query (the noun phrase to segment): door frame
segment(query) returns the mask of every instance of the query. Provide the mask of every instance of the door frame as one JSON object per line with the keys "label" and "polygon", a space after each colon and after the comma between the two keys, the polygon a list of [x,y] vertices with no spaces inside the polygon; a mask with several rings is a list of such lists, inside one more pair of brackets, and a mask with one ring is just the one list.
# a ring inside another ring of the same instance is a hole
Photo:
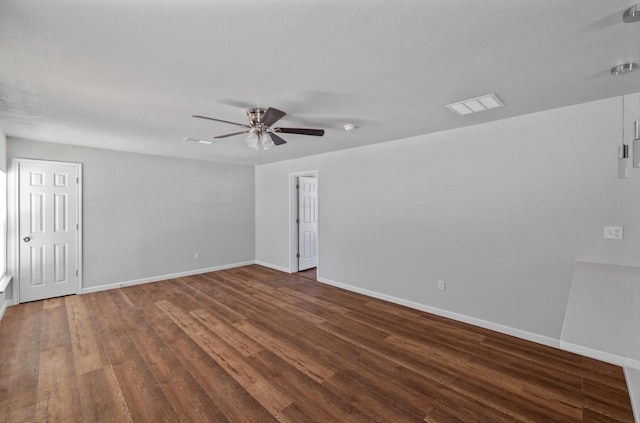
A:
{"label": "door frame", "polygon": [[20,222],[19,211],[20,165],[23,163],[59,165],[71,166],[76,168],[78,173],[77,193],[78,197],[77,208],[78,217],[77,246],[78,285],[76,290],[76,294],[81,294],[83,287],[83,247],[82,243],[83,237],[83,218],[82,214],[83,208],[82,188],[83,178],[83,170],[82,163],[47,160],[16,158],[12,158],[10,168],[10,174],[14,180],[8,184],[9,191],[8,196],[8,201],[12,202],[12,207],[8,207],[11,213],[8,220],[10,225],[12,242],[8,243],[13,246],[13,252],[14,280],[13,293],[14,303],[20,303],[20,251],[19,226]]}
{"label": "door frame", "polygon": [[[298,256],[297,258],[298,248],[298,224],[296,220],[298,216],[298,193],[296,186],[298,182],[298,178],[306,176],[316,178],[318,197],[319,198],[319,191],[320,184],[319,179],[318,170],[312,170],[312,171],[289,173],[289,190],[290,194],[289,199],[289,213],[290,239],[289,243],[290,273],[295,273],[299,271]],[[318,234],[318,264],[317,268],[319,271],[320,265],[320,238]],[[319,210],[321,199],[318,200],[318,217],[320,214]],[[320,219],[318,219],[318,229],[320,226]]]}

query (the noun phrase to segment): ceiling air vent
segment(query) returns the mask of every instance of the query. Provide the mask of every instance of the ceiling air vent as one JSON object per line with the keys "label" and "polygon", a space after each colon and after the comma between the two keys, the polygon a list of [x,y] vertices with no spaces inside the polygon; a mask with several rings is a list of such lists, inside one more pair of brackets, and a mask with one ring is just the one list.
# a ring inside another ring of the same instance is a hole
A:
{"label": "ceiling air vent", "polygon": [[466,100],[445,106],[450,110],[459,115],[465,115],[483,111],[504,106],[504,104],[495,93],[475,98]]}

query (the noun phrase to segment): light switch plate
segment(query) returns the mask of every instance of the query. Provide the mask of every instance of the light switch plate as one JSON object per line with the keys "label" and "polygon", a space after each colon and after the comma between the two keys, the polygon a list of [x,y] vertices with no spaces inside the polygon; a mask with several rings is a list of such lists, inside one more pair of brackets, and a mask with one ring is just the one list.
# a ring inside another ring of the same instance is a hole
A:
{"label": "light switch plate", "polygon": [[612,239],[619,240],[623,239],[624,236],[623,227],[611,226],[605,226],[604,229],[604,238],[607,239]]}

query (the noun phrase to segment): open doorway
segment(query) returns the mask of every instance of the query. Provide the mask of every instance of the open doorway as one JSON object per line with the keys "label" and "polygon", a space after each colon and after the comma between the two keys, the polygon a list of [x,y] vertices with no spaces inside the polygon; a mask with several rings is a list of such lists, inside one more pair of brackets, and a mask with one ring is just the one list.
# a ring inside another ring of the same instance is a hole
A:
{"label": "open doorway", "polygon": [[305,272],[300,274],[316,281],[319,256],[318,224],[319,226],[318,175],[317,171],[290,174],[291,207],[290,212],[291,231],[290,248],[290,268],[292,273]]}

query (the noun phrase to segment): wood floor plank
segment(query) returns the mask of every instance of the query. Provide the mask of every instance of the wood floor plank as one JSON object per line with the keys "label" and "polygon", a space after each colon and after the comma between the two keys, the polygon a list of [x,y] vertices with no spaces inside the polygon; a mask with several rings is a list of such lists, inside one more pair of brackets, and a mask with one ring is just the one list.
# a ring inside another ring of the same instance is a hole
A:
{"label": "wood floor plank", "polygon": [[114,372],[133,420],[139,422],[174,422],[179,421],[179,419],[161,388],[154,378],[152,374],[140,357],[134,356],[132,359],[121,362],[113,366]]}
{"label": "wood floor plank", "polygon": [[281,393],[274,384],[267,379],[263,373],[248,362],[238,358],[241,354],[230,346],[222,339],[204,327],[193,317],[167,301],[162,301],[158,304],[176,324],[189,334],[196,344],[212,358],[266,409],[274,416],[282,417],[282,410],[293,402],[292,398]]}
{"label": "wood floor plank", "polygon": [[295,421],[301,421],[291,410],[300,410],[305,417],[303,421],[310,422],[355,422],[368,423],[372,420],[355,407],[333,392],[320,385],[274,354],[269,351],[264,351],[251,357],[258,367],[264,368],[270,375],[276,386],[294,399],[283,411],[284,415]]}
{"label": "wood floor plank", "polygon": [[117,306],[110,301],[108,296],[103,293],[98,293],[88,298],[91,301],[94,321],[98,332],[98,336],[102,341],[103,348],[111,366],[127,361],[133,355],[137,353],[133,344],[127,334],[127,330],[128,326],[125,320],[118,318],[121,314]]}
{"label": "wood floor plank", "polygon": [[276,337],[271,335],[268,331],[263,330],[247,322],[240,322],[235,325],[241,331],[250,336],[266,348],[315,381],[321,383],[326,379],[332,376],[335,372],[330,369],[317,362],[314,358],[307,355],[293,345]]}
{"label": "wood floor plank", "polygon": [[83,295],[59,298],[9,307],[0,323],[0,421],[183,422],[428,422],[432,423],[477,422],[633,423],[633,417],[623,372],[616,366],[315,282],[313,278],[291,275],[255,265]]}
{"label": "wood floor plank", "polygon": [[350,329],[344,329],[349,326],[347,321],[343,327],[339,327],[335,325],[324,324],[320,327],[336,336],[349,341],[373,353],[380,355],[391,364],[401,366],[409,369],[439,383],[450,383],[457,377],[456,373],[448,369],[442,367],[436,364],[432,360],[427,361],[422,357],[414,353],[406,351],[400,351],[392,346],[383,341],[388,338],[376,339],[378,336],[370,337],[361,336],[366,333],[362,328],[358,329],[352,325]]}
{"label": "wood floor plank", "polygon": [[419,338],[426,343],[432,343],[449,350],[453,353],[472,354],[477,351],[484,340],[485,336],[474,334],[451,325],[440,324],[436,322],[428,323],[423,319],[407,319],[404,315],[387,312],[384,307],[382,313],[379,307],[372,308],[371,303],[367,303],[367,308],[349,311],[345,317],[375,329],[381,329],[392,335],[413,339]]}
{"label": "wood floor plank", "polygon": [[[226,322],[233,323],[247,319],[244,315],[239,313],[234,309],[218,299],[221,297],[219,289],[215,296],[208,295],[210,288],[208,282],[204,282],[194,279],[187,289],[199,298],[206,299],[207,301],[203,306],[215,311],[217,317]],[[197,308],[202,310],[202,306]]]}
{"label": "wood floor plank", "polygon": [[71,340],[66,310],[65,306],[58,306],[60,307],[48,308],[43,308],[42,313],[43,315],[41,331],[40,348],[42,350],[46,350],[62,346],[62,347],[71,346]]}
{"label": "wood floor plank", "polygon": [[31,302],[20,306],[8,307],[5,317],[0,324],[0,412],[4,422],[26,422],[35,420],[40,359],[40,339],[42,323],[43,302]]}
{"label": "wood floor plank", "polygon": [[324,323],[326,320],[314,313],[309,311],[306,309],[293,305],[288,302],[280,300],[276,297],[262,293],[258,293],[253,296],[262,302],[266,303],[297,316],[300,318],[305,320],[312,324],[316,325]]}
{"label": "wood floor plank", "polygon": [[75,381],[75,377],[70,379],[59,379],[52,385],[39,389],[38,400],[36,407],[36,417],[35,421],[49,421],[72,422],[84,422],[79,401],[79,393]]}
{"label": "wood floor plank", "polygon": [[557,419],[562,418],[577,420],[581,415],[581,398],[578,391],[569,391],[570,394],[561,396],[566,391],[556,391],[551,395],[545,395],[544,391],[537,390],[535,386],[529,385],[529,381],[511,375],[505,372],[496,371],[494,366],[487,366],[470,361],[467,357],[462,357],[450,354],[441,355],[438,350],[429,345],[413,342],[409,340],[390,336],[391,341],[400,348],[419,353],[421,352],[430,357],[442,367],[457,373],[458,377],[450,386],[459,389],[461,393],[481,399],[487,404],[506,413],[517,404],[514,416],[533,415],[539,421],[552,417]]}
{"label": "wood floor plank", "polygon": [[238,330],[236,326],[230,325],[217,318],[214,314],[206,310],[193,310],[190,314],[202,324],[221,338],[244,356],[247,357],[262,351],[264,347],[258,343],[256,339],[243,331]]}
{"label": "wood floor plank", "polygon": [[54,420],[74,422],[82,422],[82,418],[76,374],[76,367],[71,346],[71,339],[66,308],[64,301],[54,301],[55,307],[43,307],[43,318],[41,332],[36,413],[36,421],[47,421]]}
{"label": "wood floor plank", "polygon": [[[505,414],[478,401],[467,398],[462,398],[455,401],[449,401],[438,404],[425,418],[424,421],[430,423],[451,423],[455,422],[474,423],[482,423],[486,422],[497,423],[517,423],[523,421],[517,419],[510,415]],[[527,423],[536,423],[533,419]]]}
{"label": "wood floor plank", "polygon": [[624,421],[628,409],[630,405],[628,395],[624,395],[624,391],[620,389],[609,386],[591,378],[585,377],[583,385],[584,408],[594,412],[598,414],[616,419],[620,421]]}
{"label": "wood floor plank", "polygon": [[303,293],[287,287],[282,287],[275,290],[275,295],[283,295],[286,297],[297,299],[299,303],[299,301],[304,301],[318,305],[322,307],[326,310],[332,313],[345,313],[350,310],[344,307],[338,306],[327,301]]}
{"label": "wood floor plank", "polygon": [[130,334],[132,341],[150,370],[161,389],[181,421],[190,422],[210,422],[214,416],[215,421],[227,421],[220,409],[167,347],[164,342],[146,322],[141,322],[139,330],[134,334]]}
{"label": "wood floor plank", "polygon": [[105,351],[131,415],[134,421],[177,421],[178,418],[154,376],[136,347],[129,334],[136,333],[140,322],[135,322],[132,312],[136,308],[120,290],[101,292],[102,302],[98,309],[103,314],[94,314],[94,321],[106,338]]}
{"label": "wood floor plank", "polygon": [[300,302],[298,298],[286,295],[284,295],[279,291],[279,287],[275,287],[264,283],[264,281],[258,278],[253,278],[246,276],[240,279],[236,279],[236,283],[241,285],[250,290],[256,293],[260,293],[272,296],[282,301],[285,301],[291,304],[296,304]]}
{"label": "wood floor plank", "polygon": [[58,307],[65,305],[65,301],[66,297],[57,297],[55,298],[54,298],[43,300],[42,305],[43,309]]}
{"label": "wood floor plank", "polygon": [[265,409],[261,404],[215,361],[211,356],[204,351],[191,339],[187,337],[179,337],[169,347],[180,359],[183,364],[189,371],[194,378],[204,389],[222,411],[228,420],[234,422],[277,422],[278,420]]}
{"label": "wood floor plank", "polygon": [[78,375],[79,394],[83,417],[85,421],[98,422],[134,422],[114,372],[110,366],[106,367],[97,369]]}
{"label": "wood floor plank", "polygon": [[76,373],[78,375],[104,368],[108,363],[103,347],[97,336],[97,332],[91,311],[89,302],[85,301],[79,296],[69,296],[65,298],[65,304]]}
{"label": "wood floor plank", "polygon": [[[194,342],[190,336],[179,328],[156,303],[166,301],[174,296],[172,290],[165,281],[155,284],[141,285],[127,289],[127,295],[137,298],[141,312],[170,351],[189,373],[193,379],[207,394],[222,412],[225,418],[218,418],[217,411],[209,417],[211,421],[230,421],[237,422],[252,421],[261,422],[276,421],[259,403],[230,376],[204,351]],[[185,393],[191,393],[189,388]]]}
{"label": "wood floor plank", "polygon": [[352,404],[373,420],[393,422],[419,422],[423,421],[423,416],[418,414],[413,414],[408,408],[404,408],[400,403],[396,402],[383,392],[378,389],[372,389],[367,385],[363,383],[356,378],[341,372],[334,375],[323,382],[323,386],[340,397]]}

